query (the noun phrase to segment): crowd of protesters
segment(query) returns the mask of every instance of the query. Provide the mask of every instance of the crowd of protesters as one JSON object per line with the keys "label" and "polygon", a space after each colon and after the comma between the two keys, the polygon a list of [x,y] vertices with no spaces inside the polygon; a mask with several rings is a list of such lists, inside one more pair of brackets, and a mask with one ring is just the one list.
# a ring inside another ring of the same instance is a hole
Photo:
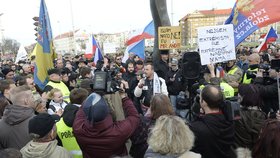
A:
{"label": "crowd of protesters", "polygon": [[[237,59],[221,63],[202,66],[198,78],[190,80],[185,75],[184,52],[179,51],[172,55],[165,51],[160,56],[159,61],[154,62],[150,59],[141,59],[132,52],[124,63],[122,53],[111,56],[105,56],[96,63],[80,54],[73,57],[65,56],[59,56],[54,62],[55,67],[47,71],[48,82],[43,90],[34,83],[34,61],[20,61],[16,64],[11,61],[7,60],[1,62],[0,77],[0,156],[5,158],[16,157],[66,158],[71,157],[99,158],[120,157],[150,158],[154,157],[207,158],[280,158],[280,122],[277,76],[280,68],[275,61],[280,58],[280,48],[272,46],[265,51],[260,53],[254,48],[240,46],[236,51]],[[94,90],[94,75],[101,71],[108,72],[117,84],[118,90],[111,93],[101,93]],[[238,110],[233,117],[227,112],[227,108],[233,105],[238,105]],[[189,115],[181,115],[181,110],[187,110]]]}

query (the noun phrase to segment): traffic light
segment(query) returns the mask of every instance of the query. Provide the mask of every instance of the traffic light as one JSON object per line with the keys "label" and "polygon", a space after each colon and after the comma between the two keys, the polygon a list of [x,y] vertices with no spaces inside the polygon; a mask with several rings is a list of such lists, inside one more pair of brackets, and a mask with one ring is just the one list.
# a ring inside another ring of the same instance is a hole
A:
{"label": "traffic light", "polygon": [[32,18],[35,22],[32,24],[36,27],[35,28],[34,30],[37,32],[35,33],[36,39],[35,40],[37,41],[38,34],[39,26],[39,17],[36,16]]}

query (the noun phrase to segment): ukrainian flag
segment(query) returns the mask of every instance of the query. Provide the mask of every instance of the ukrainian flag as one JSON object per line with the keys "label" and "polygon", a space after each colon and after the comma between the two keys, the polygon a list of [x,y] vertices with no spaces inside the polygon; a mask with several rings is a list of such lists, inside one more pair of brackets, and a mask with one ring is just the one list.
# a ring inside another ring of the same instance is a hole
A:
{"label": "ukrainian flag", "polygon": [[40,9],[39,19],[38,32],[37,43],[33,51],[34,52],[36,53],[35,63],[34,80],[35,84],[42,90],[44,88],[48,81],[48,76],[47,71],[52,68],[54,67],[53,61],[54,59],[54,55],[53,44],[52,39],[53,39],[52,35],[52,31],[49,17],[46,5],[44,0],[41,0]]}

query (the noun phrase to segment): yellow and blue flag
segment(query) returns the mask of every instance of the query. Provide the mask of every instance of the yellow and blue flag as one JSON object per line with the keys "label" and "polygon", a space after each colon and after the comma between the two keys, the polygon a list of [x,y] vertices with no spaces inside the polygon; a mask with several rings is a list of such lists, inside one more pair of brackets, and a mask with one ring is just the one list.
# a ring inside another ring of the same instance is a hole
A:
{"label": "yellow and blue flag", "polygon": [[46,5],[44,0],[41,0],[39,17],[38,34],[37,39],[37,43],[33,51],[36,52],[34,77],[34,81],[35,83],[40,89],[44,89],[44,88],[48,81],[48,76],[47,71],[52,68],[54,67],[53,61],[54,59],[54,52],[52,39],[53,39],[52,35],[52,31],[49,17]]}

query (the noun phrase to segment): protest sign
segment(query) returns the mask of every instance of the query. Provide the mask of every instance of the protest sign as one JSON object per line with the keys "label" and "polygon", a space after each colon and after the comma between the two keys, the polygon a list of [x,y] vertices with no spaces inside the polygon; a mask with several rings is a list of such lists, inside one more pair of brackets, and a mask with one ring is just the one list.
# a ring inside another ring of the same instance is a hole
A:
{"label": "protest sign", "polygon": [[181,30],[182,30],[180,26],[175,26],[173,27],[159,27],[158,29],[159,49],[162,50],[173,49],[177,49],[181,48]]}
{"label": "protest sign", "polygon": [[212,26],[202,27],[198,28],[198,42],[201,61],[201,64],[204,65],[212,63],[224,62],[225,61],[232,60],[236,59],[235,48],[234,39],[233,26],[231,23],[230,25],[226,25]]}

